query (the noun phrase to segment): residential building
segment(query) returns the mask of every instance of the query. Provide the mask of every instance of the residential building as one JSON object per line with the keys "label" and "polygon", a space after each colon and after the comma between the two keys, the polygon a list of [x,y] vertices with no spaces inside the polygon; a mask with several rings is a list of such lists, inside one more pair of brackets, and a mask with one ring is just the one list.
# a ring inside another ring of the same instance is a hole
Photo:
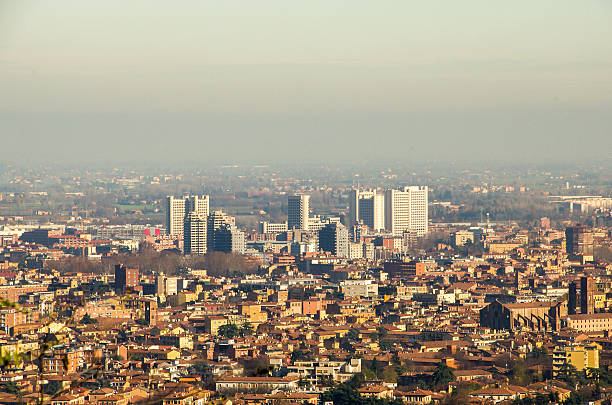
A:
{"label": "residential building", "polygon": [[456,232],[455,231],[454,240],[454,245],[458,247],[463,246],[468,242],[472,244],[474,243],[474,233],[466,230],[461,230]]}
{"label": "residential building", "polygon": [[118,292],[123,292],[126,288],[130,287],[134,287],[138,285],[139,281],[139,269],[130,269],[125,266],[126,265],[118,264],[115,267],[115,290]]}
{"label": "residential building", "polygon": [[580,371],[591,368],[595,369],[599,368],[599,352],[602,348],[598,344],[594,343],[593,344],[583,345],[561,346],[556,347],[552,354],[553,358],[553,377],[557,378],[567,364],[576,368],[577,371]]}
{"label": "residential building", "polygon": [[201,255],[207,253],[207,220],[200,214],[194,211],[185,216],[184,229],[184,253],[187,255],[191,254],[196,255]]}
{"label": "residential building", "polygon": [[374,297],[378,296],[378,285],[375,281],[371,280],[346,280],[341,283],[342,291],[345,298],[362,297]]}
{"label": "residential building", "polygon": [[214,231],[214,236],[215,244],[214,251],[230,253],[231,252],[243,254],[246,249],[246,244],[245,233],[234,226],[229,225],[225,225]]}
{"label": "residential building", "polygon": [[228,215],[220,210],[216,210],[208,216],[207,221],[207,251],[215,251],[217,247],[216,241],[215,239],[216,235],[216,231],[224,227],[231,227],[235,226],[235,218]]}
{"label": "residential building", "polygon": [[196,212],[204,218],[207,218],[209,214],[209,195],[196,196],[198,195],[192,196],[187,195],[180,198],[177,198],[173,196],[168,196],[166,200],[166,233],[172,235],[183,235],[184,231],[184,226],[185,216],[191,212]]}

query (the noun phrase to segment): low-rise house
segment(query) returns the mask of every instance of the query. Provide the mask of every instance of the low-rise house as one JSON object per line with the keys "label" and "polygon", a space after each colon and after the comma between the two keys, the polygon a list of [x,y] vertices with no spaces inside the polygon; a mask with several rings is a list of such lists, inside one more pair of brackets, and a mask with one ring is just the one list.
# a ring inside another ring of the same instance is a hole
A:
{"label": "low-rise house", "polygon": [[276,389],[283,390],[293,390],[297,388],[298,377],[287,377],[283,378],[271,377],[229,377],[220,379],[215,383],[216,391],[228,393],[229,392],[269,392]]}

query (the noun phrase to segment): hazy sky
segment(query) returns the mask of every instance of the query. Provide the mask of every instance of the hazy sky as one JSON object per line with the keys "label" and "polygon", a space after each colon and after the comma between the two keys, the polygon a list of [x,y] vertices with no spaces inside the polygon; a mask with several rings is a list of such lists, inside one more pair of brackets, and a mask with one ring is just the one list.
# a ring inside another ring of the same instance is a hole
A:
{"label": "hazy sky", "polygon": [[612,4],[611,0],[415,1],[308,0],[206,1],[66,0],[0,1],[0,158],[16,162],[22,159],[85,161],[236,162],[348,160],[394,160],[455,159],[466,161],[546,158],[551,160],[612,156]]}

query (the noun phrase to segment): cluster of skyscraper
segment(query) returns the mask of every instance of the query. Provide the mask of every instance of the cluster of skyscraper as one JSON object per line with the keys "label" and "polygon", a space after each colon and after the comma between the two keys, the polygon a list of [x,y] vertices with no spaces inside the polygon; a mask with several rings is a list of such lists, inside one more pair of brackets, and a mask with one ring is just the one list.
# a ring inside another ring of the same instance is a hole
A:
{"label": "cluster of skyscraper", "polygon": [[[350,229],[357,225],[365,225],[371,230],[377,232],[386,230],[394,235],[401,236],[407,231],[414,232],[418,236],[424,236],[428,231],[428,186],[408,186],[398,189],[391,189],[381,192],[374,190],[364,190],[354,189],[350,191],[349,200],[349,212],[344,224]],[[310,195],[293,195],[288,197],[288,214],[287,229],[314,230],[320,229],[327,224],[317,216],[311,217],[309,213],[310,209]]]}
{"label": "cluster of skyscraper", "polygon": [[[411,239],[425,235],[428,231],[428,186],[410,186],[397,189],[391,189],[381,192],[374,190],[364,190],[354,189],[350,191],[349,200],[349,211],[345,221],[346,226],[341,223],[339,218],[331,218],[324,220],[317,216],[310,217],[310,197],[306,195],[293,195],[288,197],[288,218],[286,231],[296,229],[314,232],[318,232],[318,246],[320,250],[328,251],[339,257],[350,257],[351,241],[351,235],[353,242],[359,242],[361,233],[365,228],[374,233],[387,233],[393,236]],[[263,228],[280,227],[284,224],[264,224]]]}
{"label": "cluster of skyscraper", "polygon": [[240,231],[235,225],[235,219],[220,211],[210,212],[209,195],[189,196],[178,198],[168,195],[166,210],[166,229],[168,234],[183,237],[183,249],[185,254],[204,254],[211,251],[233,252],[244,253],[246,244],[244,232]]}
{"label": "cluster of skyscraper", "polygon": [[406,231],[413,232],[418,236],[424,236],[428,231],[428,186],[409,186],[398,189],[389,189],[383,193],[376,190],[351,190],[350,196],[348,226],[352,227],[359,224],[367,225],[373,231],[387,230],[394,235],[403,235]]}
{"label": "cluster of skyscraper", "polygon": [[[411,186],[383,191],[354,189],[349,192],[349,211],[342,224],[340,217],[323,218],[310,213],[310,195],[289,195],[287,202],[287,222],[279,223],[260,222],[260,232],[266,234],[278,234],[290,231],[303,231],[308,235],[314,235],[316,240],[316,249],[327,251],[339,257],[350,257],[355,243],[361,243],[361,235],[387,234],[394,238],[410,239],[425,235],[428,231],[428,188],[424,186]],[[211,251],[235,252],[244,253],[246,246],[244,233],[235,227],[235,220],[221,211],[210,213],[209,196],[188,196],[178,198],[168,195],[166,226],[168,235],[183,236],[183,249],[185,254],[204,254]]]}

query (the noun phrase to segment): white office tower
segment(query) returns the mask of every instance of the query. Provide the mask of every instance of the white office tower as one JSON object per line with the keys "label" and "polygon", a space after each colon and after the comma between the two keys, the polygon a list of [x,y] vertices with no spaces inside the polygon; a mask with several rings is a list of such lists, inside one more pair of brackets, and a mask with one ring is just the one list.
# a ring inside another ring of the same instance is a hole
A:
{"label": "white office tower", "polygon": [[372,230],[377,231],[384,229],[385,225],[385,219],[384,214],[385,210],[384,201],[384,194],[379,193],[375,190],[362,190],[354,189],[350,191],[349,200],[349,220],[348,224],[349,228],[361,222]]}
{"label": "white office tower", "polygon": [[386,229],[394,235],[401,236],[406,231],[412,231],[416,232],[417,236],[424,236],[428,231],[428,186],[410,186],[399,189],[391,189],[386,191],[385,200],[385,223]]}
{"label": "white office tower", "polygon": [[167,197],[166,208],[166,232],[170,235],[183,235],[184,231],[184,223],[186,215],[191,212],[195,212],[199,214],[204,218],[207,218],[209,214],[209,195],[195,196],[191,196],[187,195],[180,198],[169,196]]}
{"label": "white office tower", "polygon": [[309,205],[310,195],[290,195],[288,198],[288,229],[294,229],[309,230]]}
{"label": "white office tower", "polygon": [[209,195],[203,195],[201,196],[190,196],[186,197],[186,205],[187,213],[192,212],[196,212],[200,215],[205,219],[208,217],[210,208],[209,201]]}
{"label": "white office tower", "polygon": [[205,217],[194,211],[186,215],[184,223],[184,254],[199,255],[207,253],[207,223]]}

